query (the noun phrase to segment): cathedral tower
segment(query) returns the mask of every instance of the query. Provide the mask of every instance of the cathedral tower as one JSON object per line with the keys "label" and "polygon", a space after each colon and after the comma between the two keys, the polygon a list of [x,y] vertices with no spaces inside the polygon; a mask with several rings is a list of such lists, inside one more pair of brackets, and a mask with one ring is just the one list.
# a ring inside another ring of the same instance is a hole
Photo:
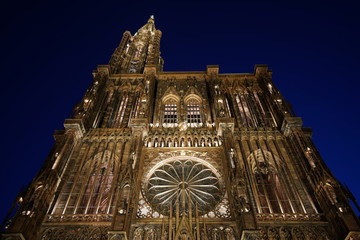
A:
{"label": "cathedral tower", "polygon": [[208,65],[206,71],[176,72],[164,72],[160,49],[161,31],[155,28],[154,18],[150,17],[147,23],[133,35],[126,30],[108,65],[100,65],[93,73],[94,79],[81,101],[74,109],[72,116],[64,121],[64,129],[54,132],[55,143],[43,167],[24,193],[19,195],[14,205],[15,215],[6,222],[6,230],[1,239],[44,240],[72,239],[115,240],[180,240],[323,239],[360,239],[360,223],[349,203],[350,194],[336,179],[324,163],[311,139],[311,129],[302,126],[302,120],[294,112],[272,82],[272,73],[266,65],[256,65],[253,73],[220,74],[218,65]]}

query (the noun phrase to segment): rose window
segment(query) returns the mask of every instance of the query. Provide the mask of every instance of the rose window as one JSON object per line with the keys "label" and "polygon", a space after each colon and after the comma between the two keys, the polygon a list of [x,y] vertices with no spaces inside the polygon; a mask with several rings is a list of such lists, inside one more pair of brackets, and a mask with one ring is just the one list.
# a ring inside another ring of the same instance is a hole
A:
{"label": "rose window", "polygon": [[150,176],[144,189],[147,200],[155,210],[165,215],[169,215],[170,207],[171,203],[173,214],[175,214],[177,208],[180,214],[186,212],[188,215],[191,205],[192,215],[195,215],[195,209],[198,208],[199,215],[202,215],[214,209],[218,202],[221,200],[223,193],[221,185],[217,176],[209,167],[199,162],[190,160],[177,160],[170,162],[166,162],[154,170]]}

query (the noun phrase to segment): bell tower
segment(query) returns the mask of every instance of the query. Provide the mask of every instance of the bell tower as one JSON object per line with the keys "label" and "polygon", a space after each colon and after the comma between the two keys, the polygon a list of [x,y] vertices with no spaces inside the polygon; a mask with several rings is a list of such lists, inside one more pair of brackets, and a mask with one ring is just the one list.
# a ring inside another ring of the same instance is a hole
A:
{"label": "bell tower", "polygon": [[161,31],[156,29],[154,21],[154,16],[151,16],[146,24],[142,27],[132,36],[129,31],[125,31],[122,39],[119,45],[113,54],[109,63],[110,69],[112,73],[143,73],[145,65],[155,65],[158,71],[162,71],[163,61],[160,55],[160,40],[162,35]]}
{"label": "bell tower", "polygon": [[5,223],[6,230],[1,236],[3,240],[56,240],[60,239],[93,240],[189,240],[322,239],[360,239],[360,223],[349,202],[350,192],[339,183],[328,168],[311,140],[312,130],[302,126],[302,119],[297,116],[272,81],[272,72],[267,65],[256,65],[253,73],[220,74],[218,65],[208,65],[205,71],[173,72],[163,71],[163,60],[160,55],[161,31],[155,28],[154,17],[152,16],[133,36],[126,30],[108,65],[100,65],[93,72],[93,80],[80,103],[75,106],[72,115],[64,121],[64,129],[55,131],[54,136],[55,142],[42,168],[27,189],[18,196],[11,211],[16,213]]}

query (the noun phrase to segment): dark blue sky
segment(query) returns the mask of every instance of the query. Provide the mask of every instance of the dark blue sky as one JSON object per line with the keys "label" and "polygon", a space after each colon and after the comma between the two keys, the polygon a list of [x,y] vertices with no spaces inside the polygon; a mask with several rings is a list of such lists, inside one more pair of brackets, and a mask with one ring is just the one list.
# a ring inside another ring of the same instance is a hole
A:
{"label": "dark blue sky", "polygon": [[62,128],[63,120],[69,116],[74,105],[79,101],[92,80],[91,72],[99,64],[106,64],[121,38],[123,31],[129,30],[133,33],[146,22],[150,15],[155,15],[156,27],[162,31],[161,49],[165,64],[164,71],[177,71],[206,70],[206,65],[219,64],[221,73],[234,73],[253,72],[254,64],[268,64],[274,73],[273,80],[285,97],[292,104],[297,115],[303,118],[304,126],[312,127],[314,132],[313,139],[325,161],[338,179],[349,186],[356,197],[360,198],[359,112],[360,20],[357,1],[344,1],[340,3],[322,2],[290,1],[286,3],[263,1],[202,1],[192,2],[188,1],[161,3],[154,1],[144,2],[116,1],[112,2],[100,1],[21,1],[11,2],[6,0],[0,9],[1,85],[1,158],[0,181],[1,192],[0,203],[0,220],[5,215],[20,188],[27,185],[39,170],[53,143],[53,130]]}

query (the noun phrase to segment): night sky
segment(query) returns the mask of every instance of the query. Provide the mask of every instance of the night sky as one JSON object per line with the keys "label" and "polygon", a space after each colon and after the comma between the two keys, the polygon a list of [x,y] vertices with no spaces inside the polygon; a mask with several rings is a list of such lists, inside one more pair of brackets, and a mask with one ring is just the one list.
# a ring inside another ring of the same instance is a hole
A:
{"label": "night sky", "polygon": [[133,35],[146,22],[150,15],[155,15],[155,26],[162,31],[161,48],[165,71],[205,71],[207,65],[220,65],[220,73],[252,73],[255,64],[268,64],[273,71],[273,80],[287,101],[291,103],[297,115],[303,118],[304,125],[313,129],[313,139],[323,158],[340,182],[346,183],[360,202],[359,108],[360,24],[357,1],[342,1],[341,5],[326,1],[322,2],[290,1],[286,4],[272,1],[238,1],[234,2],[224,1],[181,2],[171,1],[167,3],[132,1],[82,1],[3,1],[0,11],[1,83],[1,118],[0,221],[4,217],[21,187],[25,187],[34,177],[42,165],[54,142],[52,135],[54,130],[63,128],[63,121],[71,114],[73,106],[79,102],[92,80],[91,72],[99,65],[107,64],[112,53],[119,43],[125,30],[130,30]]}

